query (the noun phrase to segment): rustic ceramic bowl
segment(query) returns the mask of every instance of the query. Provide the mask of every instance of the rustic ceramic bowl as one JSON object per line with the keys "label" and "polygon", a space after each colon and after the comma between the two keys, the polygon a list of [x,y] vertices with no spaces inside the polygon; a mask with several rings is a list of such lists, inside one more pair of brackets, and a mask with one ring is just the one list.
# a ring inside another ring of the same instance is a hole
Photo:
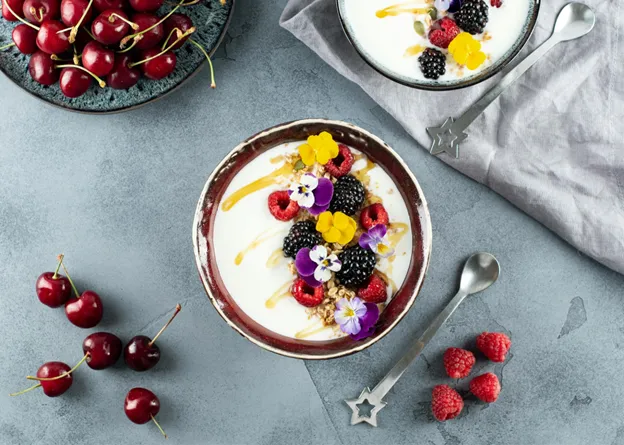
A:
{"label": "rustic ceramic bowl", "polygon": [[368,49],[357,39],[350,22],[345,15],[345,0],[336,0],[336,3],[341,24],[348,40],[363,60],[374,69],[388,78],[404,85],[418,89],[436,91],[453,90],[463,88],[477,84],[495,75],[508,65],[521,50],[532,35],[538,16],[541,0],[532,0],[530,6],[528,14],[521,33],[510,49],[499,59],[486,69],[475,74],[458,80],[440,81],[424,81],[414,77],[406,76],[379,62],[372,57]]}
{"label": "rustic ceramic bowl", "polygon": [[[202,282],[210,300],[221,317],[234,329],[250,341],[263,348],[285,356],[303,359],[326,359],[340,357],[364,350],[388,334],[405,315],[412,306],[422,286],[429,262],[432,239],[431,223],[427,204],[419,184],[407,166],[397,154],[379,138],[360,128],[344,122],[318,119],[309,119],[279,125],[264,131],[248,139],[235,148],[216,168],[209,178],[199,199],[193,225],[193,238],[195,258]],[[318,134],[323,131],[329,132],[337,142],[349,145],[362,152],[385,170],[398,186],[409,212],[412,229],[412,257],[405,281],[381,315],[374,335],[362,341],[355,341],[348,337],[325,341],[314,341],[295,339],[277,334],[256,322],[240,309],[223,284],[212,247],[213,243],[213,223],[224,193],[234,176],[248,163],[262,153],[282,143],[305,140],[310,135]]]}

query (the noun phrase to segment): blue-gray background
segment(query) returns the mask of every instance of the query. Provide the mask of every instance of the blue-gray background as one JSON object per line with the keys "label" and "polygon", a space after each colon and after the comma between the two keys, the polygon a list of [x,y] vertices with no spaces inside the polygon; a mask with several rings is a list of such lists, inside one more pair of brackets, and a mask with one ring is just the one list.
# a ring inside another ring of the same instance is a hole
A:
{"label": "blue-gray background", "polygon": [[[44,105],[0,76],[0,444],[154,444],[162,440],[154,425],[137,426],[126,420],[122,407],[125,391],[134,386],[150,387],[162,400],[160,419],[173,444],[358,444],[367,443],[452,445],[478,443],[541,444],[624,444],[624,372],[624,311],[621,300],[624,278],[582,255],[500,197],[429,156],[359,88],[345,80],[277,24],[285,0],[239,0],[234,20],[216,60],[218,89],[210,91],[207,70],[170,97],[129,113],[100,117],[73,114]],[[195,204],[207,176],[222,157],[245,137],[277,123],[305,117],[326,117],[353,122],[382,137],[404,157],[420,181],[430,205],[434,230],[433,252],[428,277],[414,308],[393,332],[369,350],[349,358],[326,362],[306,363],[273,355],[250,344],[223,323],[206,299],[196,273],[191,244],[191,225]],[[102,294],[106,314],[98,329],[114,331],[125,340],[138,333],[154,335],[178,301],[184,310],[160,343],[164,358],[154,370],[138,375],[119,365],[109,371],[78,370],[72,389],[61,398],[49,399],[36,391],[14,399],[6,395],[27,385],[23,377],[49,359],[75,363],[81,356],[80,344],[87,332],[68,324],[62,311],[41,306],[33,293],[37,274],[52,268],[58,252],[64,252],[78,283]],[[475,250],[492,251],[504,268],[499,282],[483,294],[469,298],[388,397],[379,428],[348,426],[349,415],[341,400],[376,382],[454,293],[461,262]],[[447,346],[468,345],[481,330],[503,330],[513,338],[512,354],[504,366],[478,361],[478,369],[496,371],[504,382],[500,400],[489,407],[469,399],[461,418],[443,424],[432,421],[428,406],[432,386],[444,382],[464,389],[467,383],[446,380],[439,356]]]}

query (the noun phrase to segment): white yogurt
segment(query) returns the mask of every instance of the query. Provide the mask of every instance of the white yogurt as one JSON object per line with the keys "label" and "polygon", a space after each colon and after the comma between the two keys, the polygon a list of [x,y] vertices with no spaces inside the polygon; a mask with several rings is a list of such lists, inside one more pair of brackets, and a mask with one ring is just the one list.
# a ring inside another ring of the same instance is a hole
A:
{"label": "white yogurt", "polygon": [[[501,8],[489,7],[489,20],[482,35],[475,36],[482,44],[482,50],[489,59],[475,70],[460,67],[445,50],[436,47],[447,55],[446,73],[437,80],[425,79],[420,69],[418,58],[420,54],[406,55],[406,50],[417,45],[424,47],[434,47],[427,39],[427,33],[422,37],[414,31],[414,21],[426,22],[427,18],[426,14],[404,13],[379,19],[375,12],[404,1],[400,0],[341,0],[343,16],[351,33],[359,45],[376,64],[401,77],[431,83],[457,80],[475,75],[492,65],[509,51],[521,35],[525,25],[529,19],[529,13],[532,0],[504,0]],[[430,7],[424,0],[404,3],[410,7]],[[488,5],[490,0],[485,0]]]}
{"label": "white yogurt", "polygon": [[[276,292],[287,290],[295,278],[287,268],[290,258],[285,258],[282,253],[277,254],[292,223],[278,221],[269,212],[267,202],[269,194],[276,190],[285,190],[288,185],[288,179],[248,195],[228,210],[223,210],[223,202],[236,191],[256,180],[269,174],[282,166],[284,161],[275,162],[277,156],[294,153],[302,141],[281,145],[269,150],[247,164],[234,178],[227,188],[218,209],[214,224],[214,244],[214,251],[220,275],[231,296],[244,312],[261,325],[281,335],[296,338],[296,334],[305,330],[314,331],[323,324],[317,317],[310,318],[305,308],[289,295],[279,300],[272,309],[265,304]],[[406,223],[408,229],[395,248],[395,259],[391,264],[386,260],[378,261],[377,267],[383,272],[400,288],[406,276],[410,263],[412,240],[408,210],[396,185],[382,168],[376,166],[367,173],[370,180],[368,190],[380,197],[392,223]],[[330,327],[305,337],[306,340],[318,341],[336,338],[339,334]],[[352,173],[366,166],[366,159],[361,159],[354,164]],[[237,266],[236,259],[240,252],[246,252],[241,262]],[[271,258],[280,258],[273,266],[266,263]],[[257,239],[263,239],[253,249],[247,249]],[[358,154],[357,150],[351,149],[353,153]]]}

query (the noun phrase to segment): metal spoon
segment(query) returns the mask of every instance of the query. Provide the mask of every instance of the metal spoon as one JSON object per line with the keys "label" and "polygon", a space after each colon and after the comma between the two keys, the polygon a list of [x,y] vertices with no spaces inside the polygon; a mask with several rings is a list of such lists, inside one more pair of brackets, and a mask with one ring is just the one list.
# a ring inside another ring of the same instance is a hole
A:
{"label": "metal spoon", "polygon": [[464,131],[501,93],[524,73],[552,48],[559,43],[579,38],[587,34],[593,29],[596,19],[595,15],[591,8],[581,3],[569,3],[559,12],[552,36],[526,58],[504,76],[499,83],[490,90],[457,120],[452,117],[448,118],[441,127],[428,127],[427,131],[433,140],[430,149],[430,154],[437,155],[444,152],[457,158],[459,157],[459,144],[465,140],[468,136]]}
{"label": "metal spoon", "polygon": [[[453,313],[467,296],[485,290],[498,279],[500,268],[499,264],[495,257],[488,253],[476,253],[467,260],[462,272],[459,291],[446,307],[434,320],[417,341],[378,384],[372,391],[367,386],[362,392],[358,399],[344,400],[352,410],[351,425],[365,422],[375,427],[377,426],[377,413],[387,405],[383,399],[390,390],[420,353],[442,325]],[[358,406],[366,402],[373,406],[369,416],[361,416]]]}

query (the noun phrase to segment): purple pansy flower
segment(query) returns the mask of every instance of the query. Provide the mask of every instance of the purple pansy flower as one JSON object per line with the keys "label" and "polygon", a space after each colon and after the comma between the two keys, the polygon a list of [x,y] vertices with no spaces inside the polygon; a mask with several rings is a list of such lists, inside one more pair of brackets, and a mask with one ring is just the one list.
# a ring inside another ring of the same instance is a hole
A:
{"label": "purple pansy flower", "polygon": [[289,191],[290,199],[297,202],[300,206],[308,209],[309,213],[315,216],[327,210],[333,196],[333,185],[331,180],[322,177],[318,179],[314,174],[308,173],[302,176],[299,183],[294,183],[290,186]]}
{"label": "purple pansy flower", "polygon": [[342,264],[335,254],[328,255],[328,250],[323,246],[319,245],[311,249],[307,248],[303,248],[298,251],[295,260],[295,265],[298,272],[301,277],[306,283],[312,287],[317,287],[331,279],[332,272],[338,272],[341,268]]}
{"label": "purple pansy flower", "polygon": [[355,340],[361,340],[371,335],[374,331],[374,326],[378,319],[379,315],[379,311],[377,305],[370,303],[364,303],[357,296],[350,300],[343,298],[336,303],[336,310],[334,316],[336,322],[342,331],[349,335]]}
{"label": "purple pansy flower", "polygon": [[435,0],[434,4],[435,8],[439,11],[447,11],[453,13],[458,11],[461,7],[462,1],[460,0]]}
{"label": "purple pansy flower", "polygon": [[369,249],[384,258],[391,256],[394,252],[394,250],[390,245],[389,241],[386,236],[387,232],[387,227],[381,223],[370,228],[367,233],[362,234],[359,239],[359,244],[362,248]]}

